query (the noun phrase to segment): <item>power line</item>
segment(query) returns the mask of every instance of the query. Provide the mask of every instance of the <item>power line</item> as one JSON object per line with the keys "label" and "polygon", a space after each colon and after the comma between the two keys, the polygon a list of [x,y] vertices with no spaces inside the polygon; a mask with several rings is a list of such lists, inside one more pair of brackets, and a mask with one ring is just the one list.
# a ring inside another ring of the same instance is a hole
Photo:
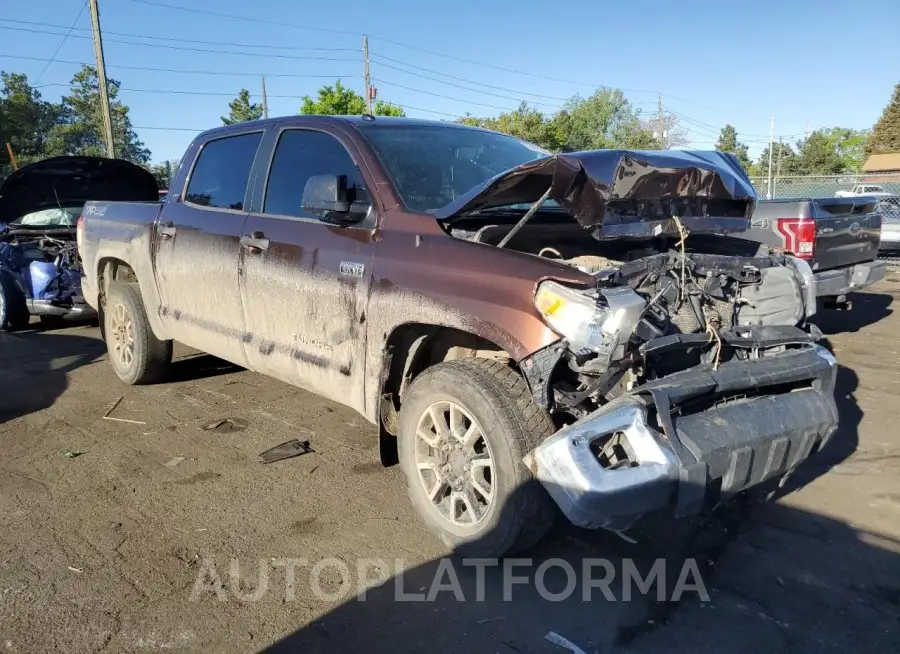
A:
{"label": "power line", "polygon": [[283,21],[271,20],[253,17],[241,16],[206,10],[201,10],[159,2],[148,0],[130,0],[130,2],[191,13],[245,21],[271,25],[331,33],[358,36],[362,36],[362,32],[291,23],[288,23]]}
{"label": "power line", "polygon": [[89,0],[85,0],[85,1],[75,19],[71,25],[51,57],[47,62],[37,77],[35,82],[39,82],[53,61],[59,53],[71,34],[76,25],[81,18]]}
{"label": "power line", "polygon": [[[273,73],[222,71],[176,69],[113,64],[108,67],[126,70],[135,70],[181,74],[191,74],[237,76],[251,76],[255,78],[263,73],[268,77],[348,79],[357,78],[359,74],[334,75],[287,73]],[[36,61],[49,61],[46,58],[0,53],[0,57]],[[94,65],[86,61],[55,60],[59,63],[79,65]]]}
{"label": "power line", "polygon": [[[140,43],[115,39],[104,38],[104,43],[114,43],[137,46],[196,52],[203,53],[222,54],[238,56],[243,56],[297,60],[339,61],[346,62],[356,62],[358,59],[325,57],[302,55],[289,55],[274,53],[248,53],[223,50],[217,50],[151,43]],[[58,35],[58,33],[32,29],[11,27],[0,25],[0,29],[45,34]],[[78,35],[73,35],[73,38],[88,39],[93,37]],[[356,51],[356,49],[344,48],[343,51]]]}
{"label": "power line", "polygon": [[[384,67],[425,79],[449,86],[485,95],[521,102],[524,99],[491,92],[462,85],[421,74],[403,70],[398,67],[382,62],[376,60],[375,62]],[[542,102],[532,101],[531,104],[550,107],[557,109],[564,109],[563,105],[556,105]]]}
{"label": "power line", "polygon": [[[526,91],[501,87],[493,84],[487,84],[464,78],[459,77],[431,69],[411,64],[377,53],[372,54],[382,59],[402,65],[406,67],[434,74],[475,85],[519,94],[545,98],[565,102],[572,98],[566,97],[552,96]],[[413,75],[417,74],[391,65],[377,59],[372,61],[386,67]],[[419,75],[427,79],[432,79],[427,77]]]}
{"label": "power line", "polygon": [[506,107],[473,101],[468,100],[445,95],[411,87],[387,80],[380,77],[376,79],[379,83],[388,85],[418,93],[432,96],[448,100],[471,104],[504,111],[515,111],[515,108]]}
{"label": "power line", "polygon": [[[288,50],[297,51],[358,51],[358,48],[316,47],[306,47],[251,43],[244,43],[221,41],[210,41],[194,39],[183,39],[168,37],[105,30],[105,34],[169,42],[187,42],[205,45],[217,45],[233,47]],[[67,27],[61,25],[39,22],[0,18],[0,22],[64,29]],[[76,31],[91,31],[85,28],[76,28]]]}

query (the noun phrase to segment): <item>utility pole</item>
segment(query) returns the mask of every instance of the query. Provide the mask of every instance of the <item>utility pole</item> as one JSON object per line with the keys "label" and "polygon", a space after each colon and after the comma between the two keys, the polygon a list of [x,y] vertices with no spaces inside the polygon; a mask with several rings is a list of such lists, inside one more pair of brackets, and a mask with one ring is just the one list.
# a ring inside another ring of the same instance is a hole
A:
{"label": "utility pole", "polygon": [[99,12],[96,0],[89,0],[96,62],[99,84],[100,99],[107,153],[108,158],[115,158],[112,124],[106,75],[99,18]]}
{"label": "utility pole", "polygon": [[366,35],[363,35],[363,56],[364,70],[365,92],[366,111],[370,116],[372,113],[372,101],[369,61],[368,39]]}
{"label": "utility pole", "polygon": [[[777,180],[780,176],[780,172],[782,159],[783,148],[782,143],[782,137],[779,137],[779,152],[776,171],[775,176],[775,182],[777,185]],[[775,194],[773,189],[772,198]]]}
{"label": "utility pole", "polygon": [[262,100],[263,114],[264,118],[268,119],[269,115],[267,101],[267,94],[266,89],[265,76],[262,76]]}
{"label": "utility pole", "polygon": [[663,149],[667,149],[666,136],[664,130],[662,102],[662,96],[660,92],[658,95],[658,110],[657,127],[659,135],[658,137]]}
{"label": "utility pole", "polygon": [[773,195],[772,193],[773,177],[773,155],[774,133],[774,116],[772,116],[770,123],[770,136],[769,147],[768,170],[768,174],[767,195],[768,199],[772,199]]}

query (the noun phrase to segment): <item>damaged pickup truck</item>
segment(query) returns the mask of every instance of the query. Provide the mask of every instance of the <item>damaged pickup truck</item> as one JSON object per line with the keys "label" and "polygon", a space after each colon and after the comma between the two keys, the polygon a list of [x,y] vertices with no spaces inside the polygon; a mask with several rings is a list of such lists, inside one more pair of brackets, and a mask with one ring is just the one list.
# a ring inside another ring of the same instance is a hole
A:
{"label": "damaged pickup truck", "polygon": [[390,118],[306,116],[245,123],[204,132],[191,144],[163,203],[89,202],[79,225],[85,298],[102,313],[112,366],[125,383],[147,383],[164,378],[175,340],[348,405],[379,426],[383,460],[398,453],[414,508],[432,532],[466,555],[499,556],[525,548],[542,538],[554,516],[554,502],[575,525],[623,531],[644,515],[665,510],[686,516],[770,478],[785,477],[831,438],[836,429],[835,358],[816,342],[822,334],[807,321],[815,310],[815,279],[807,263],[772,249],[747,257],[729,254],[730,235],[746,230],[757,198],[735,159],[718,153],[601,151],[554,155],[507,135],[453,124]]}
{"label": "damaged pickup truck", "polygon": [[65,156],[46,159],[20,168],[5,178],[0,186],[0,329],[10,331],[27,327],[31,316],[38,316],[42,322],[69,321],[96,318],[96,313],[81,297],[81,266],[75,240],[77,220],[87,199],[143,200],[156,198],[156,182],[149,172],[130,162],[96,157]]}

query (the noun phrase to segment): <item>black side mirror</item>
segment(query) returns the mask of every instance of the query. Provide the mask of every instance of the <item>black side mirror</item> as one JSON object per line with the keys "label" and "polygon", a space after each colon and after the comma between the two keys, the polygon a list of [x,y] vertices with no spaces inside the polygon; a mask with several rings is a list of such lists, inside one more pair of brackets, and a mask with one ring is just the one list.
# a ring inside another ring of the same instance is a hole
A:
{"label": "black side mirror", "polygon": [[371,203],[367,201],[350,201],[347,186],[347,177],[343,175],[324,174],[310,177],[306,182],[301,201],[302,209],[326,221],[339,223],[358,222],[364,220],[368,215]]}

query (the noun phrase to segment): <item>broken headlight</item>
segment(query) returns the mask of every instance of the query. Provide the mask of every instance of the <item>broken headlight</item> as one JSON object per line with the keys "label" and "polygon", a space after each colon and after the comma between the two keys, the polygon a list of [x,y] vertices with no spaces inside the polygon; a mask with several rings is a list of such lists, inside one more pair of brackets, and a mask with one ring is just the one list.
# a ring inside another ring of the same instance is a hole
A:
{"label": "broken headlight", "polygon": [[601,303],[596,297],[551,281],[545,281],[538,286],[534,301],[535,306],[550,327],[568,340],[574,351],[589,350],[600,354],[607,362],[625,356],[625,347],[646,305],[646,301],[629,287],[620,287],[601,289],[600,294],[605,302]]}

